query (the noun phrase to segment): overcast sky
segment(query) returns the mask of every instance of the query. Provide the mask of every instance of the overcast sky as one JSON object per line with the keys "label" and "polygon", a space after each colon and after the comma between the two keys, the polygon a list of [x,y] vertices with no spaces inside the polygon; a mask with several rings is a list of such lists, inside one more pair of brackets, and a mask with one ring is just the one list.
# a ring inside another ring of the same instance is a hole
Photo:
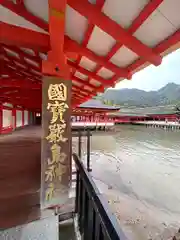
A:
{"label": "overcast sky", "polygon": [[160,89],[160,88],[164,86],[168,83],[173,82],[179,84],[180,84],[180,49],[177,50],[164,58],[163,59],[162,63],[160,66],[156,67],[152,65],[151,65],[143,70],[133,75],[132,79],[130,80],[125,80],[121,82],[116,85],[116,88],[135,88],[145,90],[147,91]]}

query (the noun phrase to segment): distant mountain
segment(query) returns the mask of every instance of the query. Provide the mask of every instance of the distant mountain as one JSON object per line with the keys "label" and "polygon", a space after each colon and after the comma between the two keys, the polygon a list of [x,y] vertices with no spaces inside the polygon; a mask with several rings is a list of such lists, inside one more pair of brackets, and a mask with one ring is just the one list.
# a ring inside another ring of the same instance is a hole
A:
{"label": "distant mountain", "polygon": [[160,89],[157,91],[151,91],[147,92],[142,90],[134,89],[109,89],[101,96],[101,100],[105,103],[114,104],[116,104],[127,107],[131,106],[142,107],[147,107],[158,106],[169,105],[171,104],[179,106],[180,104],[180,85],[173,83],[169,83],[164,87]]}

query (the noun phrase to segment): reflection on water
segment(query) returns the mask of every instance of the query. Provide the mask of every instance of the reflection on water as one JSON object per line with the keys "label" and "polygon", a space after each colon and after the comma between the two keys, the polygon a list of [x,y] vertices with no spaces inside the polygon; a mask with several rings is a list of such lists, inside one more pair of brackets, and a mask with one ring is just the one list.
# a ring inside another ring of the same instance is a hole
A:
{"label": "reflection on water", "polygon": [[115,133],[106,133],[101,136],[94,134],[92,138],[91,151],[92,156],[93,176],[103,194],[108,198],[111,206],[127,235],[131,239],[136,240],[157,239],[168,239],[180,226],[180,189],[179,185],[180,181],[180,132],[165,131],[161,129],[147,128],[140,126],[121,126],[117,128]]}

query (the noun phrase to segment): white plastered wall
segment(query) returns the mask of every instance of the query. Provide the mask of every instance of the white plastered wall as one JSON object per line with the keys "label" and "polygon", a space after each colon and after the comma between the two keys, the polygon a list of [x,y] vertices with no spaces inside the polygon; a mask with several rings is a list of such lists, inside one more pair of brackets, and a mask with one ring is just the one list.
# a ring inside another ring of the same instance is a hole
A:
{"label": "white plastered wall", "polygon": [[16,113],[16,127],[22,127],[22,111],[21,110],[17,110]]}
{"label": "white plastered wall", "polygon": [[5,128],[12,127],[12,110],[8,110],[4,109],[1,111],[3,112],[2,127]]}

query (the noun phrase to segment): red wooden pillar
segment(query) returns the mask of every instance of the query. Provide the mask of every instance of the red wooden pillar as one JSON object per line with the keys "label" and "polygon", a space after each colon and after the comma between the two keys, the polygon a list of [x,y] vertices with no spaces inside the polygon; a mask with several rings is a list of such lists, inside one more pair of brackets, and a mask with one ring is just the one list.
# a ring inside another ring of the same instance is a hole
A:
{"label": "red wooden pillar", "polygon": [[[50,50],[48,53],[47,61],[43,61],[42,66],[42,71],[44,75],[48,75],[48,77],[44,76],[42,87],[42,126],[43,132],[41,158],[42,171],[41,190],[41,206],[43,207],[64,205],[68,199],[69,183],[71,176],[71,89],[70,72],[67,63],[67,59],[64,53],[64,38],[65,18],[66,0],[49,0],[49,22]],[[55,174],[53,177],[49,177],[48,172],[53,168],[55,168]],[[58,116],[54,113],[58,113]]]}
{"label": "red wooden pillar", "polygon": [[13,107],[12,111],[12,115],[13,121],[12,119],[13,123],[13,127],[12,125],[14,131],[16,128],[16,109],[17,108]]}
{"label": "red wooden pillar", "polygon": [[22,127],[24,127],[24,119],[25,121],[24,117],[24,113],[25,113],[23,109],[22,110]]}
{"label": "red wooden pillar", "polygon": [[2,109],[2,105],[0,105],[0,135],[2,132],[3,120],[3,116],[2,113],[3,115]]}

